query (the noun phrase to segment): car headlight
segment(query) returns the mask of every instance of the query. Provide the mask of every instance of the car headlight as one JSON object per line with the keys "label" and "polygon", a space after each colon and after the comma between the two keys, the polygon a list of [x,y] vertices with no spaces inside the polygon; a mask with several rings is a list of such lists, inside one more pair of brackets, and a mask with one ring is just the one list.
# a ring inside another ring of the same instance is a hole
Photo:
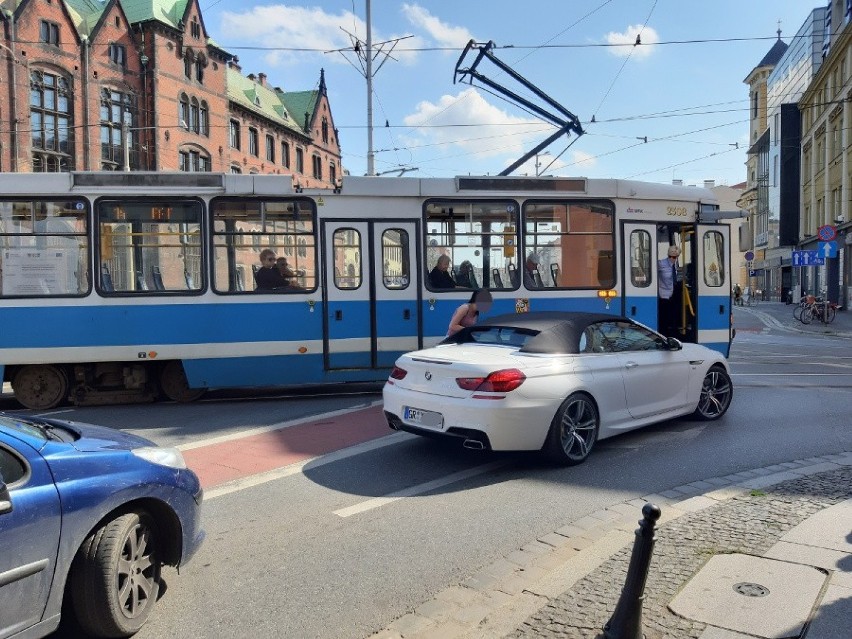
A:
{"label": "car headlight", "polygon": [[136,456],[152,463],[159,465],[177,469],[186,469],[187,467],[182,453],[177,448],[151,447],[142,447],[130,451]]}

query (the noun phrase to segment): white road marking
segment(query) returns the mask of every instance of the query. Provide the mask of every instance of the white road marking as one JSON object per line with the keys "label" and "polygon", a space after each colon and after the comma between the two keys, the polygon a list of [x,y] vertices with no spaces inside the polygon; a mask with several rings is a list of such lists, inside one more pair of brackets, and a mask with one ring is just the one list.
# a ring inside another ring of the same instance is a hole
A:
{"label": "white road marking", "polygon": [[377,400],[362,407],[351,407],[325,413],[313,415],[302,418],[249,429],[233,433],[186,443],[175,447],[181,450],[189,450],[215,444],[236,440],[255,435],[273,431],[314,421],[320,421],[372,407],[382,404],[382,400]]}
{"label": "white road marking", "polygon": [[448,475],[444,477],[395,492],[383,497],[374,498],[349,507],[333,511],[336,515],[345,518],[374,509],[403,498],[414,496],[466,479],[489,472],[505,465],[507,462],[493,462],[487,464]]}
{"label": "white road marking", "polygon": [[837,377],[852,376],[852,373],[838,373],[834,372],[822,373],[807,373],[799,372],[791,374],[791,373],[741,373],[732,373],[732,376],[748,376],[769,377],[780,376],[787,377],[824,376]]}
{"label": "white road marking", "polygon": [[406,439],[412,439],[418,436],[406,433],[392,433],[392,434],[317,457],[305,460],[280,468],[234,480],[205,491],[204,496],[205,501],[211,499],[280,479],[303,473],[306,467],[315,468],[387,446],[394,445]]}

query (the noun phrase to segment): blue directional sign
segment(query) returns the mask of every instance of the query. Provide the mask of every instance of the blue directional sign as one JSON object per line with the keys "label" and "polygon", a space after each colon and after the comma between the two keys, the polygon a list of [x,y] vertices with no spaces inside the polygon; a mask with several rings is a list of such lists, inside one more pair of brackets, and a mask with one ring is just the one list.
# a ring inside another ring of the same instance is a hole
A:
{"label": "blue directional sign", "polygon": [[827,242],[820,242],[818,252],[819,256],[825,258],[833,258],[837,257],[837,245],[836,241],[829,241]]}
{"label": "blue directional sign", "polygon": [[825,265],[825,258],[819,255],[819,251],[813,250],[802,250],[798,251],[792,251],[792,266],[804,266]]}

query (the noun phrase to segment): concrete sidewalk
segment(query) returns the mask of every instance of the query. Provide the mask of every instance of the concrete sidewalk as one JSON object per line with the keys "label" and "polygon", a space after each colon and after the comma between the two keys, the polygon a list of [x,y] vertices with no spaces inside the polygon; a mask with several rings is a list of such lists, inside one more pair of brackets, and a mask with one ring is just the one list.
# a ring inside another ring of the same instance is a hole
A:
{"label": "concrete sidewalk", "polygon": [[737,327],[737,317],[741,314],[751,314],[759,319],[770,328],[807,334],[820,335],[831,335],[848,338],[852,338],[852,312],[843,309],[837,312],[834,320],[829,324],[824,324],[817,319],[806,325],[794,318],[793,313],[796,305],[788,305],[781,302],[761,302],[753,306],[746,307],[734,306],[734,327]]}
{"label": "concrete sidewalk", "polygon": [[797,637],[812,639],[848,639],[852,625],[852,451],[796,461],[693,483],[603,509],[533,541],[438,595],[373,637],[400,639],[507,637],[563,637],[591,639],[602,635],[623,588],[642,506],[650,502],[662,508],[643,606],[643,631],[647,638],[731,639]]}

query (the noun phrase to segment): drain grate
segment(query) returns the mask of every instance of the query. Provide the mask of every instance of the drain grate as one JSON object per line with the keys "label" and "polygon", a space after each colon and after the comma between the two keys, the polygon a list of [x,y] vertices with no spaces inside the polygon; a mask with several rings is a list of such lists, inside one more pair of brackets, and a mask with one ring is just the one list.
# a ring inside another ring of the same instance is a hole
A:
{"label": "drain grate", "polygon": [[757,583],[745,582],[734,584],[733,588],[736,593],[750,597],[762,597],[767,596],[770,592],[768,588]]}

